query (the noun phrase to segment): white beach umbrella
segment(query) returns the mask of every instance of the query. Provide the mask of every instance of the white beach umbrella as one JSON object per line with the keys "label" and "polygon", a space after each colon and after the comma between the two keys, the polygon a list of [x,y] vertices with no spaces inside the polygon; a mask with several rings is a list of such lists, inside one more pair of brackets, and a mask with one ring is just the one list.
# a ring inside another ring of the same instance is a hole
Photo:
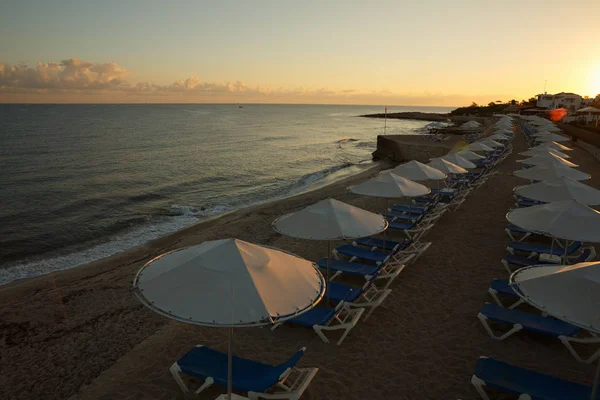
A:
{"label": "white beach umbrella", "polygon": [[443,156],[442,158],[463,168],[468,169],[473,169],[478,167],[471,161],[465,158],[457,153],[451,153]]}
{"label": "white beach umbrella", "polygon": [[376,214],[330,198],[321,201],[296,212],[284,215],[273,221],[272,226],[275,231],[287,236],[300,239],[319,240],[328,240],[328,255],[327,282],[329,279],[329,263],[331,252],[331,240],[342,240],[366,237],[383,232],[387,229],[388,222],[382,215]]}
{"label": "white beach umbrella", "polygon": [[486,138],[479,141],[479,143],[481,143],[489,147],[494,148],[501,148],[505,147],[504,144],[501,143],[489,138]]}
{"label": "white beach umbrella", "polygon": [[494,149],[482,143],[478,142],[470,143],[467,147],[467,149],[471,151],[490,152],[494,151]]}
{"label": "white beach umbrella", "polygon": [[542,181],[534,184],[516,187],[513,191],[518,195],[531,199],[548,203],[573,199],[577,200],[583,204],[590,206],[600,205],[600,190],[566,177],[559,177],[554,179]]}
{"label": "white beach umbrella", "polygon": [[542,154],[533,156],[529,158],[522,160],[518,160],[518,162],[523,163],[529,165],[534,165],[538,166],[541,165],[554,164],[572,168],[574,167],[578,167],[578,165],[571,162],[559,156],[552,153]]}
{"label": "white beach umbrella", "polygon": [[468,121],[460,126],[460,129],[465,130],[474,130],[479,128],[480,126],[480,124],[478,122],[474,121]]}
{"label": "white beach umbrella", "polygon": [[572,179],[578,181],[589,179],[590,175],[576,169],[556,164],[548,164],[520,170],[514,172],[514,175],[526,179],[539,181],[548,180],[564,176]]}
{"label": "white beach umbrella", "polygon": [[[509,282],[517,294],[528,303],[549,315],[594,333],[600,334],[600,285],[600,262],[585,262],[572,265],[544,266],[539,265],[522,268],[514,272],[511,276]],[[597,361],[596,373],[592,387],[590,399],[593,400],[597,398],[598,386],[600,382],[600,360]]]}
{"label": "white beach umbrella", "polygon": [[435,158],[432,158],[428,165],[447,174],[463,174],[469,172],[464,168],[458,165],[453,163],[446,159],[439,157]]}
{"label": "white beach umbrella", "polygon": [[422,196],[430,193],[431,189],[423,185],[395,174],[389,171],[380,174],[360,184],[348,187],[348,190],[353,193],[358,194],[376,197],[389,198],[414,197]]}
{"label": "white beach umbrella", "polygon": [[302,239],[321,240],[342,240],[360,238],[370,236],[384,231],[388,224],[383,216],[353,206],[334,199],[328,198],[296,212],[284,215],[276,219],[272,224],[274,230],[286,236]]}
{"label": "white beach umbrella", "polygon": [[178,321],[195,325],[230,328],[228,359],[228,394],[231,395],[232,359],[231,342],[232,328],[268,325],[295,317],[307,311],[322,299],[326,288],[326,283],[316,264],[280,250],[260,246],[236,239],[226,239],[205,242],[198,245],[169,252],[150,261],[139,270],[134,280],[132,290],[142,304],[158,314]]}
{"label": "white beach umbrella", "polygon": [[512,141],[512,137],[506,135],[502,133],[496,133],[486,138],[496,141]]}
{"label": "white beach umbrella", "polygon": [[554,133],[555,132],[559,132],[562,130],[556,126],[552,124],[549,125],[543,126],[543,129],[548,132]]}
{"label": "white beach umbrella", "polygon": [[455,153],[453,154],[455,154],[470,161],[474,161],[481,160],[485,159],[486,157],[480,155],[472,151],[468,150],[462,150]]}
{"label": "white beach umbrella", "polygon": [[532,148],[524,152],[518,153],[525,156],[529,156],[531,157],[541,155],[552,154],[556,155],[565,159],[569,159],[571,157],[567,154],[559,151],[552,147],[548,147],[544,148]]}
{"label": "white beach umbrella", "polygon": [[552,122],[548,120],[544,119],[539,119],[537,118],[530,123],[537,126],[544,126],[552,124]]}
{"label": "white beach umbrella", "polygon": [[439,180],[447,178],[447,175],[441,171],[415,160],[413,160],[406,163],[400,165],[392,169],[391,172],[397,175],[413,181],[434,180]]}
{"label": "white beach umbrella", "polygon": [[513,125],[512,122],[508,122],[500,121],[502,122],[498,122],[494,125],[496,128],[505,129],[511,129]]}
{"label": "white beach umbrella", "polygon": [[556,134],[550,134],[541,137],[537,137],[535,141],[542,142],[553,142],[551,141],[558,142],[562,142],[571,141],[571,138]]}
{"label": "white beach umbrella", "polygon": [[530,148],[530,150],[537,149],[544,149],[551,148],[562,151],[569,151],[574,150],[571,148],[554,141],[550,141],[552,142],[545,142]]}
{"label": "white beach umbrella", "polygon": [[537,232],[560,239],[589,242],[600,243],[600,213],[576,200],[572,199],[534,206],[514,209],[505,216],[509,222],[526,230]]}

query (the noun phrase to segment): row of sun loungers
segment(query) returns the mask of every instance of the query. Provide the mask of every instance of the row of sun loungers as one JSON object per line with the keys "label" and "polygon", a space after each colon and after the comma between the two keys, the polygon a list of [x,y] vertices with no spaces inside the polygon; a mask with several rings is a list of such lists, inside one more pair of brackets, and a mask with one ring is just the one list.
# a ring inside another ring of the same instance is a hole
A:
{"label": "row of sun loungers", "polygon": [[[522,331],[529,331],[555,338],[562,342],[575,359],[580,362],[591,363],[600,358],[600,351],[597,347],[600,342],[600,337],[568,323],[554,318],[517,309],[525,303],[509,284],[507,280],[495,279],[487,290],[495,303],[485,303],[477,316],[491,339],[504,340]],[[482,356],[477,363],[471,381],[477,391],[483,399],[490,400],[485,387],[495,389],[525,399],[589,399],[591,394],[590,387],[567,381]],[[537,258],[541,255],[563,256],[566,250],[555,242],[554,246],[530,241],[540,239],[541,235],[510,225],[505,230],[512,241],[506,246],[507,253],[501,261],[509,275],[517,269],[526,266],[553,263],[548,260]],[[567,248],[567,257],[568,261],[581,262],[593,260],[596,255],[594,247],[584,247],[581,242],[574,242]],[[584,356],[573,347],[574,342],[580,345],[591,345],[596,351]],[[516,207],[528,207],[540,203],[516,196]],[[521,130],[527,134],[534,132],[527,125],[523,125]]]}

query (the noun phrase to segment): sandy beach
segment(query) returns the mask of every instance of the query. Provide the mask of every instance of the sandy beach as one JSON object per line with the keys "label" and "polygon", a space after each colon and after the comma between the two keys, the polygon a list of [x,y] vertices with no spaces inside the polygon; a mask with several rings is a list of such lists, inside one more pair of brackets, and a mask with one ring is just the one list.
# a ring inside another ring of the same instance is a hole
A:
{"label": "sandy beach", "polygon": [[[235,330],[234,354],[266,362],[280,363],[301,347],[308,347],[300,366],[316,366],[320,369],[302,399],[477,399],[470,380],[477,358],[483,355],[577,382],[590,384],[593,373],[591,366],[577,363],[558,340],[524,333],[499,342],[490,338],[477,319],[478,310],[490,298],[486,291],[493,278],[508,278],[500,262],[507,242],[505,213],[513,206],[512,188],[527,182],[511,174],[520,167],[518,153],[526,148],[525,138],[519,133],[514,142],[514,151],[497,169],[498,173],[471,195],[458,211],[444,215],[424,240],[434,243],[416,263],[406,268],[392,286],[393,292],[366,322],[361,320],[340,347],[323,343],[311,330],[286,326],[273,331],[263,328]],[[283,237],[272,230],[269,224],[277,217],[330,197],[372,211],[380,211],[387,205],[386,201],[350,194],[345,188],[375,175],[380,169],[373,169],[315,191],[231,213],[88,265],[19,282],[0,287],[0,399],[180,399],[185,398],[167,370],[171,364],[194,345],[202,344],[226,351],[227,330],[196,327],[170,321],[144,308],[129,291],[135,273],[147,261],[167,251],[209,240],[234,237],[255,243],[278,247],[312,260],[326,256],[327,244]],[[586,151],[576,148],[570,154],[582,170],[593,175],[587,184],[600,188],[600,164]],[[225,390],[214,386],[197,398],[211,400]]]}

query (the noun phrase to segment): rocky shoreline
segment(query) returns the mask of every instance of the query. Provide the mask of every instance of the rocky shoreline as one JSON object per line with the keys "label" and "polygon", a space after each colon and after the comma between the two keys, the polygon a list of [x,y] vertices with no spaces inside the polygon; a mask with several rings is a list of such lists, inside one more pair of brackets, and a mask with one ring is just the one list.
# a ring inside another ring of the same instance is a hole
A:
{"label": "rocky shoreline", "polygon": [[362,115],[359,115],[359,117],[374,118],[379,118],[400,119],[408,119],[430,121],[447,121],[449,118],[449,114],[434,113],[414,112],[399,112],[397,113],[388,113],[387,115],[383,113]]}

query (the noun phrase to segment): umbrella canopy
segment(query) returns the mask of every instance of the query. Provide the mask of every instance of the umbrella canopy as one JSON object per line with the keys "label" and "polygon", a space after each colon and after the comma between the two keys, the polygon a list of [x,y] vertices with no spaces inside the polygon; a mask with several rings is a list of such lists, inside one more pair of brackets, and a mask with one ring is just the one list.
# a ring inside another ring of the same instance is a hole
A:
{"label": "umbrella canopy", "polygon": [[284,215],[275,220],[272,225],[273,229],[281,234],[295,238],[317,240],[333,240],[352,239],[370,236],[384,231],[389,225],[383,216],[355,207],[334,199],[326,199],[294,213]]}
{"label": "umbrella canopy", "polygon": [[460,166],[440,157],[436,158],[432,158],[428,165],[447,174],[463,174],[469,172],[464,168],[460,167]]}
{"label": "umbrella canopy", "polygon": [[578,165],[571,162],[559,156],[549,152],[549,153],[537,155],[524,160],[518,160],[518,162],[530,165],[540,165],[555,164],[573,168],[574,167],[578,167]]}
{"label": "umbrella canopy", "polygon": [[460,126],[461,129],[466,130],[471,130],[479,128],[481,124],[475,121],[468,121]]}
{"label": "umbrella canopy", "polygon": [[486,138],[479,141],[479,143],[481,143],[492,148],[500,148],[505,147],[504,144],[497,142],[490,138]]}
{"label": "umbrella canopy", "polygon": [[494,125],[497,128],[510,130],[512,127],[512,123],[510,122],[499,122]]}
{"label": "umbrella canopy", "polygon": [[145,264],[136,275],[133,286],[134,293],[145,306],[166,317],[190,324],[219,327],[240,327],[265,325],[291,318],[307,311],[322,299],[326,286],[325,280],[314,263],[282,251],[257,245],[236,239],[225,239],[206,242],[162,255]]}
{"label": "umbrella canopy", "polygon": [[522,208],[518,208],[511,211],[506,215],[507,220],[513,224],[529,231],[539,232],[560,239],[573,240],[589,242],[600,242],[600,213],[576,200],[571,199],[540,205]]}
{"label": "umbrella canopy", "polygon": [[538,126],[543,126],[552,124],[552,122],[548,120],[544,119],[536,119],[532,121],[531,124]]}
{"label": "umbrella canopy", "polygon": [[556,164],[546,164],[526,169],[515,171],[514,175],[522,178],[540,181],[548,180],[563,176],[579,181],[585,180],[590,178],[590,175],[576,169]]}
{"label": "umbrella canopy", "polygon": [[456,154],[463,158],[464,158],[470,161],[473,161],[482,160],[486,158],[472,151],[468,150],[463,150],[458,152],[454,154]]}
{"label": "umbrella canopy", "polygon": [[367,181],[357,185],[348,187],[348,190],[353,193],[358,194],[376,197],[389,198],[414,197],[425,195],[431,192],[431,189],[423,185],[397,175],[389,171],[382,173]]}
{"label": "umbrella canopy", "polygon": [[510,137],[501,133],[496,133],[492,135],[487,138],[496,141],[511,141],[512,139],[512,137]]}
{"label": "umbrella canopy", "polygon": [[477,167],[473,162],[465,158],[457,153],[451,153],[442,157],[440,157],[444,159],[463,168],[468,169],[478,168]]}
{"label": "umbrella canopy", "polygon": [[510,284],[514,286],[517,293],[529,303],[552,316],[593,332],[600,333],[600,275],[600,262],[585,262],[572,265],[546,266],[533,266],[520,269],[514,272],[510,278]]}
{"label": "umbrella canopy", "polygon": [[473,151],[490,152],[494,151],[494,149],[482,143],[479,142],[470,143],[467,147],[468,150]]}
{"label": "umbrella canopy", "polygon": [[600,109],[593,107],[589,106],[591,107],[587,107],[577,110],[577,112],[598,113],[600,113]]}
{"label": "umbrella canopy", "polygon": [[544,127],[545,130],[549,132],[560,132],[561,130],[561,129],[554,125],[548,125]]}
{"label": "umbrella canopy", "polygon": [[531,157],[541,155],[545,155],[550,153],[566,159],[571,158],[568,154],[560,152],[554,148],[550,147],[545,147],[547,148],[532,148],[524,152],[518,153],[525,156],[529,156]]}
{"label": "umbrella canopy", "polygon": [[540,137],[536,137],[536,141],[541,142],[552,142],[550,141],[559,142],[563,142],[570,141],[571,139],[561,135],[555,134],[551,134]]}
{"label": "umbrella canopy", "polygon": [[397,175],[414,181],[431,180],[438,180],[447,178],[447,175],[441,171],[415,160],[413,160],[406,163],[400,165],[391,170],[391,172]]}
{"label": "umbrella canopy", "polygon": [[568,147],[557,142],[552,141],[550,142],[545,142],[538,145],[530,148],[530,150],[537,149],[546,149],[551,148],[562,151],[569,151],[573,150],[572,148]]}
{"label": "umbrella canopy", "polygon": [[543,137],[551,135],[553,133],[543,130],[542,130],[530,135],[533,137]]}
{"label": "umbrella canopy", "polygon": [[590,206],[600,205],[600,190],[594,188],[566,177],[559,177],[554,179],[544,181],[529,185],[517,187],[514,191],[517,195],[543,202],[553,202],[573,199],[577,200],[583,204]]}

